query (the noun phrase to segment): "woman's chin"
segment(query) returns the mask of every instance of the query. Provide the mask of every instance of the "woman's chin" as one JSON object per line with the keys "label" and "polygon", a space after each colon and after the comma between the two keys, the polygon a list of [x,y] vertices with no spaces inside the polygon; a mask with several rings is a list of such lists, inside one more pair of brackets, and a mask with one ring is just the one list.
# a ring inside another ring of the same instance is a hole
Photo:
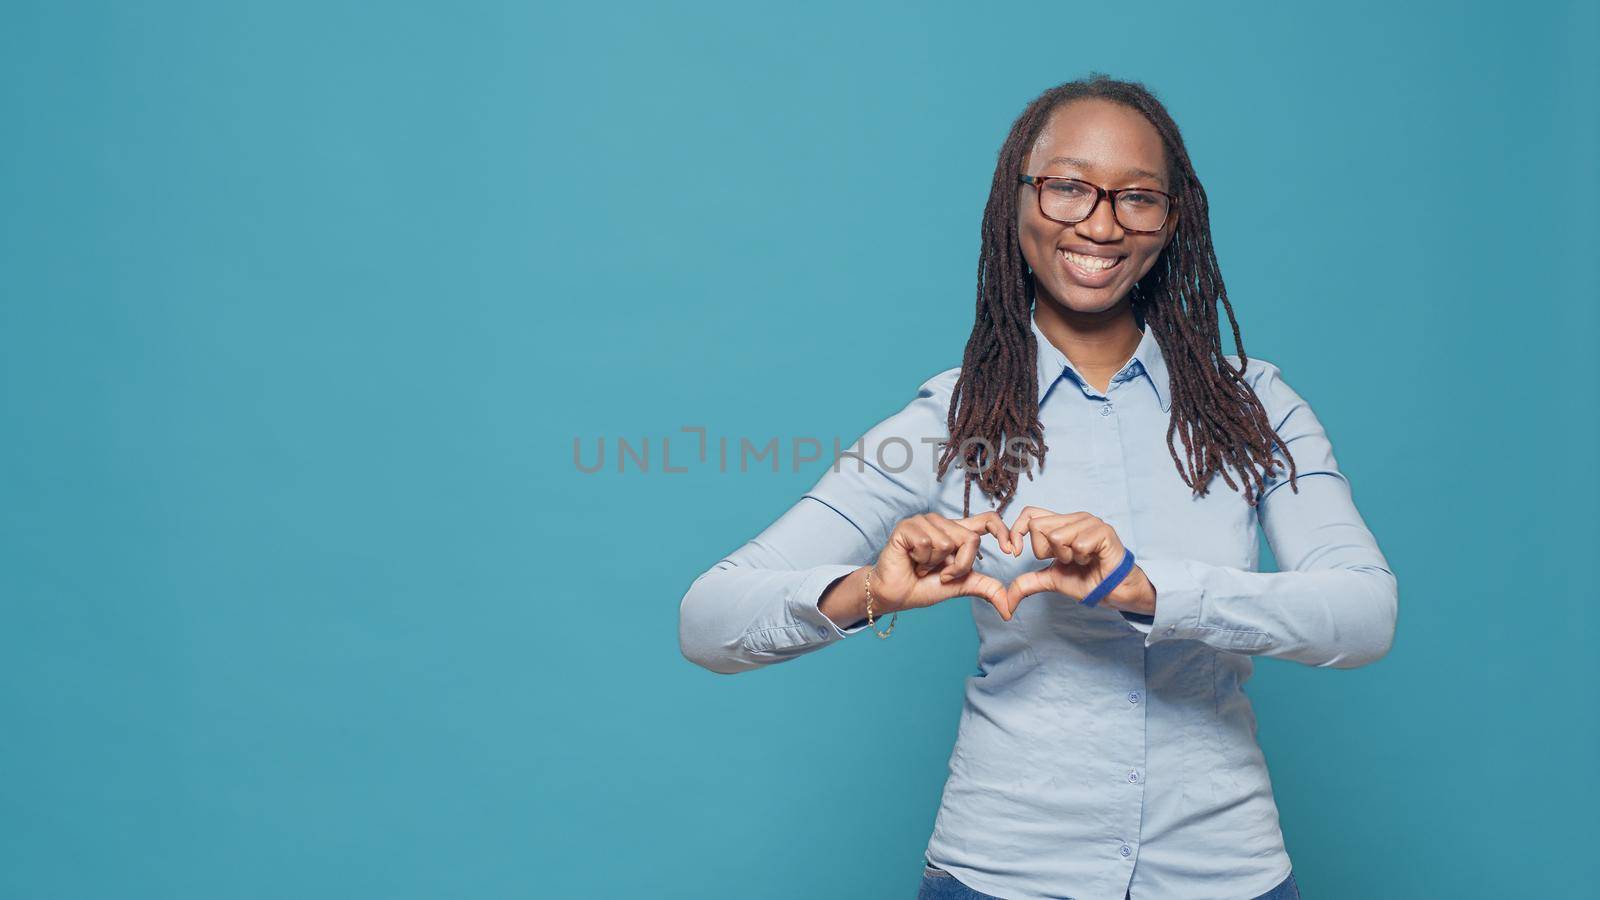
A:
{"label": "woman's chin", "polygon": [[1071,312],[1089,315],[1105,312],[1116,307],[1122,298],[1115,289],[1117,285],[1110,285],[1103,289],[1086,289],[1075,285],[1065,289],[1056,289],[1060,292],[1052,291],[1055,305]]}

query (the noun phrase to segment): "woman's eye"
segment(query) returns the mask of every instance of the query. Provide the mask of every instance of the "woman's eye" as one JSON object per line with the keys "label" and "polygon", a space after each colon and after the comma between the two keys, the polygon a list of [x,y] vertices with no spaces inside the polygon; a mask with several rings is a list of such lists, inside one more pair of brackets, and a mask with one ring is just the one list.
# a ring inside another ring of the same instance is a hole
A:
{"label": "woman's eye", "polygon": [[1121,201],[1139,206],[1152,205],[1158,202],[1156,195],[1144,193],[1125,193],[1120,195]]}
{"label": "woman's eye", "polygon": [[1080,196],[1086,192],[1085,188],[1082,184],[1055,182],[1051,184],[1051,191],[1065,196],[1072,197]]}

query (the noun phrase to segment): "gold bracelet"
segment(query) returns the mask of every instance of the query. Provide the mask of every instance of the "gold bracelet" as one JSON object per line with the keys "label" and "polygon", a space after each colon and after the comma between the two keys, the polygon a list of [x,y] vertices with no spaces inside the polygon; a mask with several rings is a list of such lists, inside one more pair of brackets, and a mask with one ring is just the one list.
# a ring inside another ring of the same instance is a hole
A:
{"label": "gold bracelet", "polygon": [[872,568],[869,566],[865,578],[866,606],[868,625],[880,639],[887,638],[892,632],[898,617],[898,611],[894,611],[888,630],[878,631],[875,626],[872,610],[872,596],[870,588],[870,583]]}

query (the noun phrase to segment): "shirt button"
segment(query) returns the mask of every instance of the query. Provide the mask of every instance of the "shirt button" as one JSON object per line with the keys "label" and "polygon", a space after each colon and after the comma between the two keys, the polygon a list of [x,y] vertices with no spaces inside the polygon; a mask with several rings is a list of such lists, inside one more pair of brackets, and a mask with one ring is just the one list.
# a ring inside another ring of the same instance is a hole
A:
{"label": "shirt button", "polygon": [[1130,857],[1132,853],[1132,848],[1125,844],[1120,847],[1119,854],[1125,858]]}
{"label": "shirt button", "polygon": [[1101,416],[1109,416],[1112,411],[1112,403],[1105,403],[1101,408]]}
{"label": "shirt button", "polygon": [[1140,703],[1141,695],[1139,691],[1130,691],[1127,696],[1129,702],[1135,704]]}
{"label": "shirt button", "polygon": [[1128,772],[1127,779],[1129,783],[1138,783],[1140,777],[1137,770]]}

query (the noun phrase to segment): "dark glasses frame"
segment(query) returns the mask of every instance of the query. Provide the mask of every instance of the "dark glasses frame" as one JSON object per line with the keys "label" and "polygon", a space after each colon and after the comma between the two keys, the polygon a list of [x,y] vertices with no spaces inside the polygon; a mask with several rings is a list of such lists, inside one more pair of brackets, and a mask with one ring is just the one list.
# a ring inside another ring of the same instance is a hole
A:
{"label": "dark glasses frame", "polygon": [[[1155,189],[1141,187],[1108,189],[1082,179],[1063,176],[1040,176],[1020,174],[1018,178],[1019,182],[1034,185],[1036,198],[1041,216],[1065,224],[1076,224],[1092,216],[1102,200],[1110,199],[1113,216],[1119,226],[1129,233],[1144,234],[1158,233],[1163,230],[1176,204],[1176,198],[1169,193]],[[1094,203],[1083,217],[1073,220],[1058,219],[1045,213],[1042,200],[1043,188],[1049,181],[1066,181],[1083,185],[1096,191],[1097,195]],[[1135,192],[1159,194],[1167,199],[1167,209],[1159,227],[1152,229],[1138,229],[1127,227],[1117,214],[1116,197],[1125,192]]]}

